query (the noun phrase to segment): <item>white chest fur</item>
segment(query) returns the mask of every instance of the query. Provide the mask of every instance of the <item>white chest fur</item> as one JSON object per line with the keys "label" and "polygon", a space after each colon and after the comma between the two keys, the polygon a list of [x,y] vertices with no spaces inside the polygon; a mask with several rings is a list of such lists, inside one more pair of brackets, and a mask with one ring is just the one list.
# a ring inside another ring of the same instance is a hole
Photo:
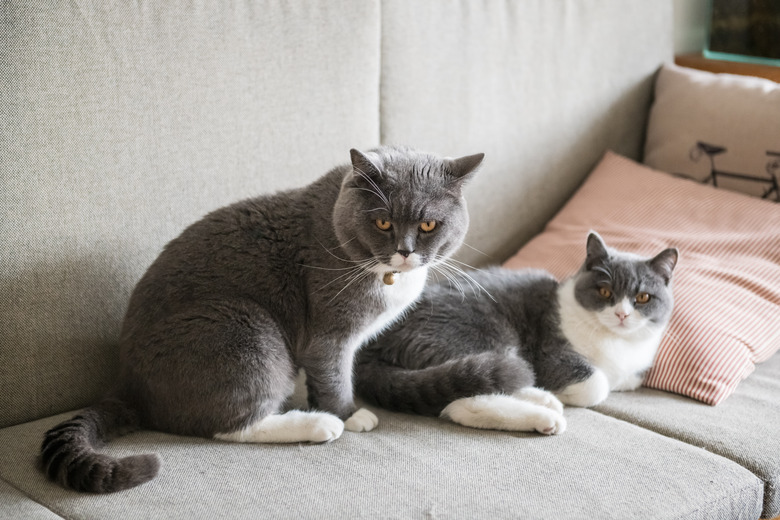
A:
{"label": "white chest fur", "polygon": [[607,376],[611,390],[631,390],[638,387],[642,380],[639,374],[650,367],[654,359],[664,331],[661,327],[646,328],[630,335],[621,336],[611,331],[598,321],[592,313],[579,305],[574,297],[574,282],[570,280],[560,285],[559,295],[562,331],[577,352],[583,355],[595,366],[601,369]]}
{"label": "white chest fur", "polygon": [[427,267],[421,267],[414,270],[396,275],[395,281],[391,286],[381,283],[382,274],[376,275],[381,284],[381,297],[385,304],[385,310],[380,314],[367,326],[361,332],[358,339],[358,344],[362,344],[375,336],[402,316],[404,312],[418,299],[425,285],[427,277]]}

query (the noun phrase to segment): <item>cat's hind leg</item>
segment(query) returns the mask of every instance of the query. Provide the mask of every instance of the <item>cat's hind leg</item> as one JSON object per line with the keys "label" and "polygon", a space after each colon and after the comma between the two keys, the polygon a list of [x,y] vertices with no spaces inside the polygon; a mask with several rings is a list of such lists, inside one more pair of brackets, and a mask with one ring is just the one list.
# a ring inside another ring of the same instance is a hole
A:
{"label": "cat's hind leg", "polygon": [[441,416],[462,425],[482,429],[490,429],[510,431],[535,431],[548,435],[563,433],[566,427],[566,420],[562,414],[549,408],[510,396],[499,394],[491,394],[458,399],[452,402],[442,411]]}
{"label": "cat's hind leg", "polygon": [[289,443],[308,442],[317,443],[330,442],[340,437],[344,429],[344,423],[336,416],[325,412],[293,410],[283,414],[272,414],[258,420],[246,427],[239,430],[227,433],[216,433],[214,439],[232,442],[255,443]]}

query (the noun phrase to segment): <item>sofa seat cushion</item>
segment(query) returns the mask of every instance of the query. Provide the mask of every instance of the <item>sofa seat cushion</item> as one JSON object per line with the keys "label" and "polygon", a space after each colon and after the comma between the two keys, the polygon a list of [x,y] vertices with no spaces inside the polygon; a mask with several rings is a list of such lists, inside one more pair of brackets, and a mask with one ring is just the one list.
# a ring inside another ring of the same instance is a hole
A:
{"label": "sofa seat cushion", "polygon": [[761,510],[763,483],[742,466],[706,451],[590,410],[567,409],[568,431],[552,437],[470,429],[436,419],[378,411],[379,427],[371,433],[346,433],[329,445],[241,445],[141,431],[112,441],[104,451],[118,456],[154,452],[160,455],[163,467],[155,480],[133,489],[108,496],[72,493],[48,481],[34,466],[43,431],[72,415],[65,414],[0,430],[0,475],[32,499],[66,518],[340,518],[649,518],[756,518]]}
{"label": "sofa seat cushion", "polygon": [[5,518],[32,520],[51,520],[61,518],[50,510],[30,499],[17,489],[4,481],[0,480],[0,517]]}
{"label": "sofa seat cushion", "polygon": [[758,476],[765,484],[763,518],[774,518],[780,514],[780,424],[780,353],[757,367],[755,372],[741,384],[730,398],[714,408],[681,396],[645,388],[633,393],[614,393],[596,410],[701,448],[737,462]]}

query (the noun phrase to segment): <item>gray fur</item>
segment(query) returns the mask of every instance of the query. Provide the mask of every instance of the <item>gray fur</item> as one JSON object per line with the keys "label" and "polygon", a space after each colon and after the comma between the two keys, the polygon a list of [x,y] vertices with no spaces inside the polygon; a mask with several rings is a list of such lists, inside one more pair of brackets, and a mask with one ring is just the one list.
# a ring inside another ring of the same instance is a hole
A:
{"label": "gray fur", "polygon": [[[94,453],[93,445],[124,428],[148,428],[176,434],[209,437],[243,428],[269,414],[278,412],[291,394],[298,368],[306,370],[310,406],[346,419],[354,412],[351,366],[364,329],[387,309],[380,274],[368,270],[388,261],[399,248],[418,253],[425,267],[451,254],[461,244],[469,222],[461,187],[482,160],[482,154],[453,160],[398,147],[382,147],[366,153],[351,150],[352,164],[338,167],[304,188],[245,200],[210,213],[169,243],[137,284],[130,301],[120,337],[121,369],[116,389],[103,402],[84,412],[88,419],[78,418],[50,430],[42,446],[42,464],[50,478],[77,490],[108,492],[133,486],[155,477],[158,463],[156,456],[146,456],[141,469]],[[77,468],[91,465],[104,469],[111,464],[132,476],[117,484]],[[435,231],[424,234],[418,229],[421,221],[437,220]],[[377,218],[393,220],[393,230],[380,231],[374,223]],[[114,421],[105,411],[108,401],[122,418]],[[70,464],[76,451],[83,463],[77,467]]]}
{"label": "gray fur", "polygon": [[[561,330],[560,284],[547,272],[535,270],[520,271],[493,267],[470,275],[484,290],[463,290],[462,286],[445,283],[429,286],[411,313],[358,353],[356,369],[356,391],[368,400],[388,409],[437,416],[448,404],[460,398],[497,393],[511,394],[521,388],[534,385],[555,392],[590,377],[594,368],[585,357],[576,351]],[[650,292],[655,296],[643,309],[654,323],[665,324],[671,312],[672,303],[669,282],[677,257],[676,249],[668,249],[649,261],[608,249],[594,232],[589,236],[586,261],[576,276],[576,298],[582,307],[596,311],[610,303],[603,300],[597,302],[599,286],[609,279],[616,298],[642,291]]]}

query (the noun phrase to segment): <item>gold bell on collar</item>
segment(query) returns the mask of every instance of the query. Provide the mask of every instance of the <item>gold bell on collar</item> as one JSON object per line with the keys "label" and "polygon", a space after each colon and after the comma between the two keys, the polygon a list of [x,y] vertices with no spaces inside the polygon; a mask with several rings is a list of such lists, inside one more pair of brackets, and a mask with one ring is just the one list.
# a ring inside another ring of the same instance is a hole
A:
{"label": "gold bell on collar", "polygon": [[392,271],[390,272],[386,272],[383,277],[382,279],[384,284],[388,285],[392,285],[394,284],[396,280],[396,275],[399,273],[396,271]]}

